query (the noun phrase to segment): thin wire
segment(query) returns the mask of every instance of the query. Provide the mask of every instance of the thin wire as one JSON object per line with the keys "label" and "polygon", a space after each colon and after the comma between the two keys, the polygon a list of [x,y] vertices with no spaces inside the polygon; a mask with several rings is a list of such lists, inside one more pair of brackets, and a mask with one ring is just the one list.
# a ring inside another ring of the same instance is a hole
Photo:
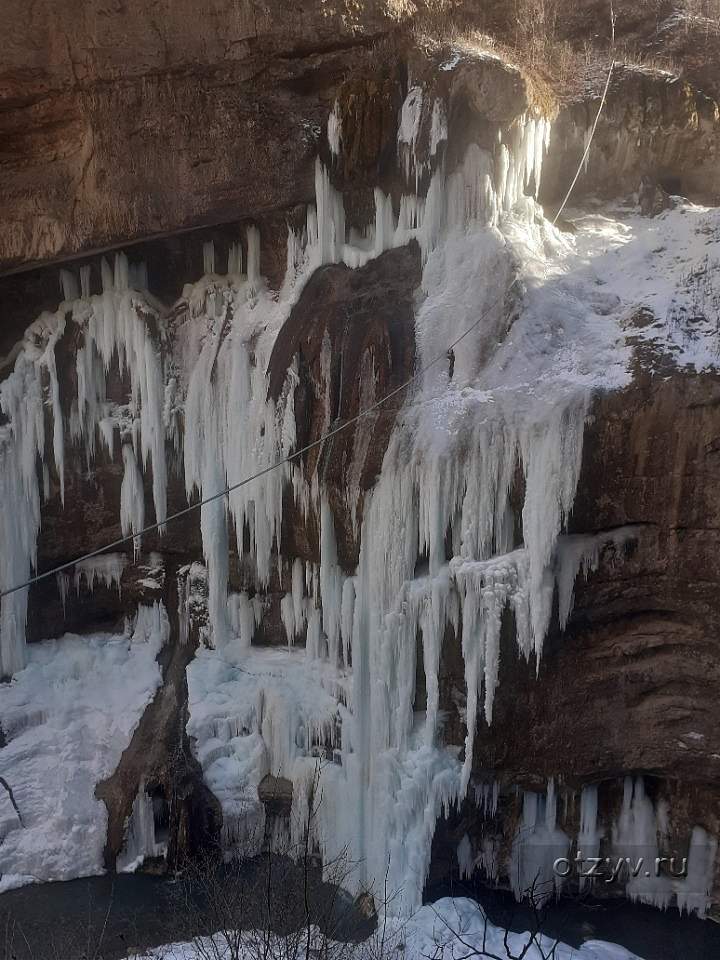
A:
{"label": "thin wire", "polygon": [[[484,321],[490,313],[503,302],[507,295],[521,280],[517,274],[504,293],[499,297],[461,334],[440,354],[421,367],[404,382],[367,408],[292,454],[278,460],[254,474],[226,487],[220,491],[170,515],[163,520],[150,525],[132,534],[122,537],[77,558],[54,567],[0,593],[0,599],[7,596],[109,551],[156,531],[204,506],[227,496],[232,492],[264,476],[274,470],[297,459],[376,411],[409,387],[437,363],[448,359],[448,354]],[[551,223],[556,224],[572,193],[588,155],[606,99],[615,63],[614,57],[611,62],[599,108],[584,153],[566,196]],[[611,2],[611,21],[612,27],[611,52],[614,52],[615,38],[615,16]]]}
{"label": "thin wire", "polygon": [[616,18],[611,0],[610,5],[611,37],[611,60],[608,73],[599,107],[584,151],[575,175],[572,181],[563,201],[552,222],[555,225],[566,205],[578,180],[589,154],[590,149],[599,121],[602,112],[604,108],[612,76],[616,62],[614,58],[615,40],[615,24]]}

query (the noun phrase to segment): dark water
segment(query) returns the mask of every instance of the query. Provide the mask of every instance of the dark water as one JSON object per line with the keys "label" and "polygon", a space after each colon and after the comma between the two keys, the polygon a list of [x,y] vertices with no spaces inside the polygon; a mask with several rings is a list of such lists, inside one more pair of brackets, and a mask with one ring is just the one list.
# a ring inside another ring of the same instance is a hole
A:
{"label": "dark water", "polygon": [[[78,960],[87,956],[100,960],[117,960],[138,949],[191,938],[212,925],[212,910],[196,904],[187,909],[187,884],[148,875],[122,875],[114,878],[100,877],[25,887],[0,896],[0,960]],[[578,947],[587,939],[600,939],[621,944],[647,960],[720,960],[720,924],[679,915],[675,909],[664,912],[618,900],[599,902],[562,901],[546,909],[541,932]],[[253,866],[245,874],[249,890],[254,890],[258,899],[246,914],[246,924],[261,923],[268,895],[273,899],[272,910],[291,927],[303,912],[302,899],[291,892],[302,885],[302,877],[284,874],[273,877]],[[315,919],[327,928],[330,912],[333,917],[331,932],[341,940],[369,934],[368,921],[355,914],[348,896],[317,881],[311,889]],[[427,890],[428,900],[448,895],[476,895],[495,924],[520,931],[528,929],[532,921],[526,909],[501,892],[445,886]],[[292,901],[298,906],[296,918],[288,906]],[[330,899],[334,903],[331,911],[326,907]]]}
{"label": "dark water", "polygon": [[278,859],[270,864],[262,859],[223,869],[222,873],[203,871],[177,881],[164,877],[140,874],[99,877],[28,886],[0,895],[0,960],[118,960],[138,951],[167,943],[187,941],[229,927],[272,929],[281,934],[304,929],[307,905],[312,922],[334,939],[345,941],[365,939],[373,931],[375,924],[360,912],[354,900],[339,887],[323,882],[318,868],[312,868],[304,875],[302,865]]}

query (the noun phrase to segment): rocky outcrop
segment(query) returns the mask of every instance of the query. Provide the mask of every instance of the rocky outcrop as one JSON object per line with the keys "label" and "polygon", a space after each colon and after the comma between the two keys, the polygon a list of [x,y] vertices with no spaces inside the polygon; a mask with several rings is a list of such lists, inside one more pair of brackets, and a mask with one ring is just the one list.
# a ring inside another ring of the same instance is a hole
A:
{"label": "rocky outcrop", "polygon": [[138,794],[144,791],[153,799],[156,828],[161,825],[167,839],[167,849],[159,865],[160,870],[179,867],[188,857],[197,856],[218,844],[222,818],[218,802],[203,781],[200,765],[194,756],[186,731],[187,717],[187,688],[186,669],[195,654],[199,640],[197,631],[191,631],[189,636],[183,638],[178,619],[178,596],[174,586],[165,594],[170,622],[170,640],[159,656],[162,673],[162,685],[146,709],[118,766],[110,777],[96,786],[95,796],[104,802],[108,815],[107,837],[104,856],[106,870],[114,872],[127,840],[128,826]]}
{"label": "rocky outcrop", "polygon": [[214,2],[211,12],[199,16],[194,3],[164,3],[150,11],[141,0],[120,4],[90,3],[80,11],[43,2],[34,6],[30,30],[26,10],[9,10],[0,88],[3,98],[1,127],[4,229],[0,257],[0,271],[217,222],[227,222],[308,201],[312,194],[313,162],[320,133],[331,107],[335,88],[361,50],[408,16],[415,5],[382,0],[365,3],[294,3],[291,15],[283,2]]}
{"label": "rocky outcrop", "polygon": [[[191,2],[164,3],[149,10],[142,0],[119,4],[88,3],[80,10],[39,0],[29,17],[23,8],[8,9],[0,81],[1,203],[5,219],[0,248],[0,273],[162,235],[281,210],[311,199],[314,155],[337,91],[356,65],[362,78],[344,90],[361,137],[348,145],[345,162],[361,168],[388,137],[397,96],[391,82],[395,39],[366,55],[368,48],[401,30],[405,38],[416,22],[431,35],[449,36],[480,28],[512,41],[526,30],[545,32],[551,74],[559,43],[582,44],[588,40],[587,23],[608,21],[606,4],[585,0],[559,18],[549,5],[541,17],[530,2],[510,16],[506,3],[477,4],[454,0],[442,3],[396,0],[294,4],[290,16],[284,3],[217,0],[202,17]],[[603,151],[606,160],[592,174],[608,184],[613,170],[645,165],[648,145],[658,153],[660,165],[671,171],[684,145],[713,124],[713,104],[681,84],[652,78],[643,70],[622,80]],[[713,24],[672,18],[673,4],[616,3],[618,39],[651,54],[670,42],[676,62],[687,66],[689,82],[716,97],[716,71],[712,71]],[[688,164],[684,192],[717,193],[713,155],[701,140],[697,163]],[[568,164],[575,164],[574,126],[581,140],[593,103],[582,103],[563,114],[558,132]],[[609,135],[622,118],[629,140],[621,147]],[[364,93],[388,109],[363,113]],[[604,29],[591,38],[603,53],[606,41]],[[565,174],[547,183],[550,196]],[[638,121],[647,131],[636,145]]]}
{"label": "rocky outcrop", "polygon": [[633,537],[621,549],[609,542],[602,551],[598,570],[578,579],[573,611],[565,633],[554,637],[538,668],[509,655],[501,668],[508,680],[501,680],[493,723],[477,741],[477,769],[500,770],[508,780],[534,786],[556,774],[569,784],[600,780],[632,769],[707,786],[720,782],[720,719],[712,705],[712,691],[720,680],[716,639],[720,622],[717,481],[717,438],[720,431],[720,382],[715,376],[676,372],[672,378],[644,377],[630,389],[598,398],[584,440],[584,461],[570,527],[571,534],[595,534],[632,525]]}
{"label": "rocky outcrop", "polygon": [[[609,197],[636,192],[644,175],[651,175],[669,194],[680,194],[701,203],[716,204],[720,195],[718,158],[720,154],[720,113],[717,102],[702,91],[672,74],[661,70],[619,64],[615,69],[605,108],[601,114],[590,152],[573,196],[592,195]],[[553,143],[543,177],[542,198],[549,203],[560,202],[583,156],[590,131],[597,115],[600,101],[598,97],[563,107],[553,125]]]}
{"label": "rocky outcrop", "polygon": [[[413,298],[420,279],[419,250],[413,245],[386,253],[359,270],[352,270],[343,265],[324,267],[313,275],[275,343],[269,366],[269,389],[272,399],[278,399],[291,366],[296,361],[298,382],[294,401],[298,425],[298,450],[316,444],[302,457],[307,476],[316,476],[329,496],[335,520],[339,559],[346,572],[356,568],[360,544],[358,538],[364,493],[375,483],[403,395],[401,390],[394,401],[366,415],[348,430],[343,426],[406,382],[411,375],[415,356]],[[305,522],[290,504],[283,523],[283,554],[319,563],[318,518]],[[316,443],[327,431],[343,430],[321,444]]]}
{"label": "rocky outcrop", "polygon": [[[684,856],[693,823],[715,834],[720,824],[720,723],[713,694],[720,680],[717,639],[720,626],[720,570],[718,566],[717,439],[720,428],[720,380],[714,375],[674,371],[672,377],[641,374],[631,388],[597,398],[585,433],[583,465],[569,531],[575,536],[609,535],[595,571],[577,580],[574,607],[566,630],[548,636],[540,665],[517,658],[508,628],[501,653],[500,682],[491,726],[481,720],[472,761],[479,781],[498,790],[498,811],[479,816],[473,805],[441,828],[435,850],[432,880],[445,879],[453,869],[446,846],[456,847],[467,832],[477,850],[487,841],[498,845],[498,863],[508,863],[520,814],[515,787],[542,793],[554,778],[563,809],[562,828],[572,837],[580,831],[578,797],[583,786],[597,785],[603,822],[617,821],[623,795],[622,778],[630,772],[644,774],[657,802],[663,799],[673,814],[667,849]],[[463,669],[457,646],[450,644],[443,672],[449,735],[461,744]],[[632,529],[633,535],[621,547],[611,541],[612,530]]]}

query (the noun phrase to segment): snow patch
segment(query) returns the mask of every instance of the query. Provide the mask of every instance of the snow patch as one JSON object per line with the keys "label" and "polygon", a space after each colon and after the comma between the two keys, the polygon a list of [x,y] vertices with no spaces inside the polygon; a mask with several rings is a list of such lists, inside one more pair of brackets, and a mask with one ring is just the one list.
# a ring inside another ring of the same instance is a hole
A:
{"label": "snow patch", "polygon": [[0,891],[23,882],[59,880],[101,873],[108,818],[104,804],[95,798],[95,786],[113,773],[144,711],[162,681],[156,658],[163,642],[162,630],[140,636],[137,629],[132,636],[99,634],[85,637],[67,635],[61,639],[33,644],[27,651],[27,666],[8,684],[0,685],[0,723],[8,742],[0,752],[0,775],[10,784],[23,820],[22,826],[3,792],[0,802]]}

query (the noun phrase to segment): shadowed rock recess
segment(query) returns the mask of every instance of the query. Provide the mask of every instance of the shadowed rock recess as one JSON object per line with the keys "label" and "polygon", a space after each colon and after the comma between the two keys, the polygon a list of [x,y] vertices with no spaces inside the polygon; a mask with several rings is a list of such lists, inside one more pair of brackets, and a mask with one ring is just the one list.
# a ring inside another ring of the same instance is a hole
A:
{"label": "shadowed rock recess", "polygon": [[[215,843],[241,857],[309,848],[327,863],[348,852],[353,893],[389,884],[397,912],[415,910],[427,884],[474,880],[525,896],[531,885],[719,916],[720,751],[720,159],[716,23],[677,3],[617,4],[617,48],[611,53],[605,7],[582,1],[531,43],[501,3],[299,2],[197,2],[49,4],[3,10],[5,34],[0,83],[0,586],[4,591],[48,570],[52,575],[2,598],[0,619],[0,825],[0,891],[31,882],[131,870],[167,872]],[[610,884],[560,876],[553,863],[576,856],[686,861],[682,872],[624,873]],[[618,60],[594,140],[569,204],[552,223],[587,146],[611,55]],[[74,562],[123,537],[110,551]]]}

